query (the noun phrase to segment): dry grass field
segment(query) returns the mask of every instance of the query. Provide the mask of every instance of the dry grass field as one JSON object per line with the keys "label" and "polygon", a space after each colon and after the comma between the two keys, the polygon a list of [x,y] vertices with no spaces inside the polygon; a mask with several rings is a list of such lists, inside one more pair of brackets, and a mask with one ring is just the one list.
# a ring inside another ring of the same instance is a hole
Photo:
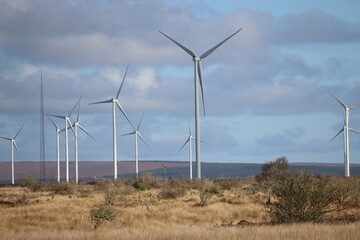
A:
{"label": "dry grass field", "polygon": [[[265,210],[264,197],[260,192],[254,190],[254,179],[232,180],[217,183],[209,180],[188,182],[184,181],[161,181],[148,176],[139,183],[133,180],[120,180],[116,182],[101,182],[94,185],[54,184],[48,184],[38,187],[0,186],[0,239],[13,240],[25,239],[30,240],[61,239],[65,240],[86,239],[186,239],[293,239],[342,240],[359,239],[360,233],[360,223],[356,217],[360,215],[358,205],[350,206],[343,211],[330,213],[327,218],[344,219],[340,221],[326,221],[322,223],[306,223],[269,225],[269,217]],[[111,207],[116,215],[114,220],[106,221],[94,231],[94,225],[91,221],[90,210],[103,204]],[[203,194],[205,187],[214,191],[207,195]],[[201,200],[206,202],[201,206]]]}

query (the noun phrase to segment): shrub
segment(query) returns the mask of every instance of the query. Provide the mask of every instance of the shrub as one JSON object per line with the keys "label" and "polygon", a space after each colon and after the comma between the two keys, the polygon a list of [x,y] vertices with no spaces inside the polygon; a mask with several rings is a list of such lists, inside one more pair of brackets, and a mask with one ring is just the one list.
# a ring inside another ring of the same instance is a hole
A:
{"label": "shrub", "polygon": [[116,217],[114,209],[104,205],[100,205],[100,206],[95,207],[90,210],[91,222],[94,226],[94,230],[95,230],[105,221],[110,221],[114,219]]}
{"label": "shrub", "polygon": [[133,181],[135,182],[131,185],[136,189],[142,191],[146,190],[145,189],[140,183],[139,181]]}
{"label": "shrub", "polygon": [[49,190],[55,193],[56,194],[66,195],[73,194],[75,191],[75,185],[70,183],[65,182],[62,182],[58,183],[48,183],[47,185]]}
{"label": "shrub", "polygon": [[265,206],[266,209],[269,203],[270,204],[271,204],[271,200],[273,193],[274,186],[280,182],[277,181],[277,177],[284,174],[288,173],[289,168],[288,167],[288,162],[286,157],[280,157],[274,161],[268,162],[262,165],[262,172],[261,174],[256,176],[256,179],[257,183],[255,186],[256,190],[260,190],[264,195],[263,197],[263,201]]}
{"label": "shrub", "polygon": [[165,185],[158,194],[158,198],[161,199],[176,199],[176,198],[184,196],[186,192],[185,188],[183,187],[177,186],[179,187],[172,187],[168,185]]}
{"label": "shrub", "polygon": [[119,193],[119,191],[117,187],[114,182],[107,182],[106,187],[104,190],[104,197],[105,205],[109,206],[110,207],[114,204],[116,197]]}
{"label": "shrub", "polygon": [[283,157],[278,158],[274,161],[271,161],[266,163],[262,165],[262,173],[256,177],[256,180],[259,182],[264,181],[272,177],[277,175],[288,171],[289,167],[287,158],[283,156]]}
{"label": "shrub", "polygon": [[199,191],[199,195],[200,199],[199,206],[203,207],[204,206],[206,205],[209,200],[210,200],[212,196],[219,193],[218,189],[215,187],[210,187],[208,188],[201,188]]}
{"label": "shrub", "polygon": [[274,204],[270,208],[270,214],[273,223],[287,223],[310,222],[319,222],[324,220],[325,214],[339,209],[334,203],[346,193],[333,185],[329,177],[322,176],[320,177],[316,177],[305,171],[301,171],[293,174],[288,173],[284,173],[276,177],[273,182],[273,193],[276,200]]}
{"label": "shrub", "polygon": [[21,187],[25,187],[32,191],[32,192],[41,191],[43,186],[42,185],[36,178],[37,177],[33,174],[28,174],[30,175],[23,175],[19,177],[19,179],[18,183]]}
{"label": "shrub", "polygon": [[230,190],[234,188],[238,187],[239,183],[239,180],[235,178],[221,178],[219,179],[215,179],[214,182],[220,189],[225,190]]}

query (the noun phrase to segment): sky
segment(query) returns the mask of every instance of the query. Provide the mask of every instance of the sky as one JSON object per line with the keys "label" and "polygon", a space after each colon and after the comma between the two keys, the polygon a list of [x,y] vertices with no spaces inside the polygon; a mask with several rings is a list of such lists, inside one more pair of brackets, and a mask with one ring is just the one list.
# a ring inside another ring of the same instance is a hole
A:
{"label": "sky", "polygon": [[[18,136],[17,141],[21,157],[16,156],[16,161],[39,161],[40,125],[40,76],[42,72],[44,86],[45,110],[46,114],[67,115],[81,95],[80,122],[94,137],[96,142],[83,133],[79,133],[79,161],[112,161],[112,120],[110,104],[88,105],[90,103],[115,97],[128,64],[129,68],[119,99],[133,125],[137,127],[143,112],[144,117],[140,130],[151,149],[139,142],[139,160],[155,160],[188,161],[187,147],[178,152],[189,134],[188,123],[194,133],[194,89],[193,62],[190,56],[158,31],[164,32],[199,55],[203,53],[239,29],[241,31],[202,61],[206,116],[201,115],[201,139],[205,141],[201,146],[201,157],[203,162],[264,163],[285,155],[290,162],[343,163],[343,140],[340,134],[333,142],[328,141],[342,129],[344,110],[328,93],[334,94],[350,107],[360,103],[360,0],[275,1],[255,0],[236,1],[144,0],[64,0],[60,1],[42,0],[0,0],[0,136],[13,138],[23,123],[24,127]],[[120,136],[133,131],[123,116],[117,111],[118,160],[134,160],[134,136]],[[50,121],[45,118],[46,161],[55,161],[55,130]],[[350,132],[350,163],[360,163],[360,135]],[[0,162],[10,161],[10,142],[0,139]],[[350,127],[360,131],[360,107],[350,112]],[[70,132],[70,161],[74,160],[74,139]],[[64,135],[61,139],[61,159],[64,159]],[[65,122],[53,119],[61,128]],[[71,120],[76,120],[76,110]]]}

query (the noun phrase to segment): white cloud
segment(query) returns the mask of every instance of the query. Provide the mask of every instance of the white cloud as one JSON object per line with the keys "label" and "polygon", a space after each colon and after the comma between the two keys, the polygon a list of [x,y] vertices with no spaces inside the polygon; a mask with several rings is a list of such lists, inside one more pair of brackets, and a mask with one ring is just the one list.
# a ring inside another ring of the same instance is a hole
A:
{"label": "white cloud", "polygon": [[129,77],[129,84],[136,87],[137,90],[136,93],[140,93],[142,96],[146,94],[149,89],[158,87],[158,84],[156,80],[156,73],[155,69],[148,67],[144,68],[142,68],[138,70],[138,72],[137,76]]}

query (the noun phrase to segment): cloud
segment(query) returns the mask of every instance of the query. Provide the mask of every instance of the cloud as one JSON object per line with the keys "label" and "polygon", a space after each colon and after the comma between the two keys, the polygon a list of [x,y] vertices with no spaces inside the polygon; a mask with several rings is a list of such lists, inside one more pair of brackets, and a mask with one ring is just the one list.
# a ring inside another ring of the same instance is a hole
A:
{"label": "cloud", "polygon": [[[269,129],[258,133],[251,147],[238,140],[244,134],[237,128],[230,128],[226,119],[248,116],[255,118],[265,118],[269,116],[282,116],[285,120],[298,115],[298,123],[308,113],[327,114],[332,113],[341,119],[342,110],[326,91],[331,92],[351,105],[358,103],[360,61],[353,51],[360,43],[359,23],[351,23],[336,16],[320,10],[277,16],[264,12],[242,8],[201,18],[194,13],[190,4],[169,4],[163,1],[69,1],[55,1],[45,0],[23,1],[17,0],[9,1],[1,0],[0,5],[0,106],[2,126],[10,126],[5,122],[29,121],[31,126],[38,124],[40,72],[44,75],[45,107],[47,113],[65,114],[69,112],[81,94],[85,93],[81,110],[88,128],[108,144],[85,145],[92,149],[87,158],[99,158],[111,151],[111,124],[111,105],[88,105],[88,103],[115,97],[121,83],[127,65],[131,65],[119,99],[133,122],[144,110],[147,121],[143,130],[153,148],[146,156],[176,159],[180,156],[175,154],[182,143],[182,136],[186,136],[188,118],[193,122],[194,104],[193,62],[189,55],[157,31],[163,31],[200,55],[240,28],[240,32],[203,61],[203,77],[207,116],[202,119],[202,136],[212,144],[201,146],[208,153],[207,159],[220,154],[236,158],[240,151],[254,156],[260,154],[285,154],[282,152],[320,152],[331,151],[320,137],[316,138],[302,128],[284,127],[280,130]],[[132,157],[132,138],[119,140],[124,146],[123,156]],[[118,118],[120,133],[129,130],[121,114]],[[360,115],[355,110],[351,115],[355,129]],[[327,115],[316,123],[321,128],[321,121],[328,121]],[[270,122],[268,126],[275,126],[277,122]],[[348,54],[343,54],[343,48],[347,48]],[[24,136],[33,137],[25,131]],[[35,130],[30,134],[39,134]]]}

